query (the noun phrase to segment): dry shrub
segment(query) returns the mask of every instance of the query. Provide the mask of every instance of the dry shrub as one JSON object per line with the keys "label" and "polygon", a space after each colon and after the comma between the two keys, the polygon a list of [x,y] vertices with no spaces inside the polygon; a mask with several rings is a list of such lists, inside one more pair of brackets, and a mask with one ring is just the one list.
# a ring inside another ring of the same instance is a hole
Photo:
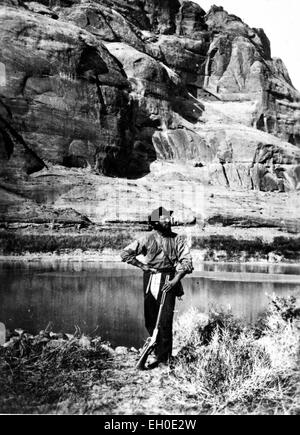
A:
{"label": "dry shrub", "polygon": [[48,413],[51,405],[55,406],[59,402],[67,399],[75,401],[88,395],[92,384],[101,378],[102,372],[109,364],[111,353],[105,343],[99,338],[91,340],[84,335],[61,338],[56,334],[42,332],[37,337],[23,332],[9,340],[7,348],[0,347],[0,412],[7,413],[23,412],[36,412],[41,406],[46,405]]}
{"label": "dry shrub", "polygon": [[[205,326],[198,322],[194,322],[194,328],[191,332],[191,319],[197,319],[197,315],[194,311],[187,319],[188,340],[175,359],[173,373],[176,379],[176,390],[181,400],[193,400],[195,405],[199,407],[199,412],[204,409],[218,413],[230,410],[236,413],[277,414],[295,414],[299,412],[299,332],[290,314],[294,311],[289,308],[291,301],[284,301],[274,298],[267,316],[262,335],[258,340],[254,328],[243,325],[229,314],[223,313],[213,315]],[[275,304],[285,309],[274,309]]]}
{"label": "dry shrub", "polygon": [[173,355],[178,353],[187,344],[196,340],[197,334],[197,329],[203,328],[207,325],[208,321],[208,316],[199,312],[197,309],[193,308],[188,311],[179,317],[174,324],[174,328],[173,335],[174,339],[173,348]]}

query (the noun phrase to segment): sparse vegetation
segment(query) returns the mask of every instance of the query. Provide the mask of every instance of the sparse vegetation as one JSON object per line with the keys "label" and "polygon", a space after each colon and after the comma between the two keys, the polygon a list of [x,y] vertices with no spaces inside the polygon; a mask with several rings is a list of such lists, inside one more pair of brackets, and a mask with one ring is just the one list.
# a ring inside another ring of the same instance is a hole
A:
{"label": "sparse vegetation", "polygon": [[[86,251],[95,251],[100,252],[104,249],[110,249],[117,252],[122,249],[128,244],[141,235],[141,229],[132,227],[125,229],[102,229],[100,226],[93,229],[89,229],[76,231],[74,229],[38,232],[28,232],[0,230],[0,254],[5,255],[21,255],[27,253],[56,253],[58,254],[77,250]],[[216,235],[205,236],[201,235],[197,236],[192,236],[192,249],[204,251],[204,260],[209,261],[213,261],[218,260],[219,253],[223,260],[230,261],[242,260],[247,261],[251,259],[259,260],[266,259],[268,260],[270,255],[281,260],[294,262],[300,259],[300,238],[290,237],[275,237],[272,242],[267,242],[259,238],[251,240],[235,238],[234,236]]]}
{"label": "sparse vegetation", "polygon": [[67,250],[80,250],[84,251],[89,250],[101,251],[106,248],[118,250],[122,249],[127,244],[131,242],[131,237],[129,233],[125,231],[98,231],[96,229],[94,233],[70,234],[59,234],[55,233],[39,234],[23,234],[12,232],[2,232],[0,235],[0,248],[3,255],[13,254],[34,253],[63,252]]}
{"label": "sparse vegetation", "polygon": [[257,257],[259,259],[267,258],[270,253],[281,256],[288,260],[296,261],[300,256],[300,238],[288,237],[275,237],[273,241],[268,243],[259,238],[252,240],[242,239],[238,239],[232,236],[226,236],[212,235],[209,237],[193,237],[192,249],[207,249],[207,260],[213,259],[215,251],[225,251],[229,259],[238,259],[243,252],[245,260],[249,258]]}
{"label": "sparse vegetation", "polygon": [[79,334],[72,336],[50,333],[45,330],[35,337],[23,331],[19,330],[7,343],[7,347],[0,347],[0,412],[18,413],[27,412],[36,412],[38,407],[42,413],[44,405],[46,412],[58,402],[68,399],[75,402],[86,397],[93,383],[101,379],[103,370],[109,366],[109,360],[111,356],[108,346],[99,338],[92,340]]}
{"label": "sparse vegetation", "polygon": [[[300,373],[298,365],[300,353],[299,341],[300,333],[296,324],[298,313],[295,307],[295,298],[276,298],[271,302],[269,310],[266,314],[263,322],[253,328],[243,324],[229,314],[213,314],[208,324],[204,327],[198,326],[194,328],[186,344],[177,357],[174,365],[173,374],[176,380],[177,394],[193,403],[201,411],[201,407],[209,413],[221,413],[225,412],[240,414],[286,414],[291,415],[300,413]],[[259,328],[260,334],[256,335]]]}
{"label": "sparse vegetation", "polygon": [[59,413],[154,414],[272,414],[298,415],[300,411],[299,328],[298,322],[299,310],[295,309],[295,298],[274,298],[263,320],[254,327],[245,324],[227,312],[211,313],[209,319],[193,309],[180,318],[175,326],[175,345],[179,350],[169,368],[159,368],[155,370],[138,372],[134,368],[138,353],[131,349],[120,353],[113,350],[99,339],[92,340],[81,335],[70,337],[44,332],[35,338],[19,330],[18,336],[12,337],[6,348],[0,348],[0,412],[20,413],[25,412]]}

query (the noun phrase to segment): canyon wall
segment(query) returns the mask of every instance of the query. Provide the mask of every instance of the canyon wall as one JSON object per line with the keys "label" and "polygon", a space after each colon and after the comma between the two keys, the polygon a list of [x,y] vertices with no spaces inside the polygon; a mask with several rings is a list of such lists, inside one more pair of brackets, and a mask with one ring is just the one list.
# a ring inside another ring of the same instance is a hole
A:
{"label": "canyon wall", "polygon": [[[300,94],[294,87],[282,60],[272,58],[270,41],[262,29],[251,28],[239,18],[214,5],[207,13],[198,4],[188,1],[166,0],[42,0],[38,2],[15,0],[1,0],[0,5],[0,173],[1,188],[37,201],[37,194],[30,194],[30,182],[39,196],[49,179],[40,176],[40,184],[31,175],[57,165],[91,172],[95,175],[138,179],[151,172],[151,165],[155,160],[179,162],[198,168],[199,178],[207,183],[240,189],[284,192],[300,189]],[[57,193],[66,190],[57,179]]]}

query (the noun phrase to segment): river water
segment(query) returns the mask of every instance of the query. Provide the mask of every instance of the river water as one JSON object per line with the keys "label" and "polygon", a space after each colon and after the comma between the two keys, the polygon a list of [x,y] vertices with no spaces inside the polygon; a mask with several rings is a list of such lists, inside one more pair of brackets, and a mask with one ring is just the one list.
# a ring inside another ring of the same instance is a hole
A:
{"label": "river water", "polygon": [[[99,335],[104,339],[110,341],[113,346],[119,345],[140,347],[147,336],[143,318],[143,302],[142,273],[139,269],[118,263],[73,262],[53,260],[55,261],[30,262],[22,261],[0,262],[0,320],[10,329],[21,328],[33,333],[37,333],[51,322],[53,331],[63,331],[73,333],[76,325],[86,334]],[[254,322],[265,309],[268,304],[268,295],[276,294],[281,296],[294,295],[300,300],[300,265],[284,265],[224,263],[203,263],[192,275],[183,279],[185,294],[183,301],[178,301],[176,305],[175,319],[193,307],[207,313],[211,309],[230,308],[233,314],[250,322]]]}

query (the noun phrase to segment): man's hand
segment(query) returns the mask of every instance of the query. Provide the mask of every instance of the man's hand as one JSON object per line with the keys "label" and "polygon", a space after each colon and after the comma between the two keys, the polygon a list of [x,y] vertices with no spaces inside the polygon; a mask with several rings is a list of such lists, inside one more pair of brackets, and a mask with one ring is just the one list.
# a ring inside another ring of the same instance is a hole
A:
{"label": "man's hand", "polygon": [[131,263],[133,265],[141,269],[145,272],[157,273],[157,270],[148,266],[148,265],[143,263],[135,258],[134,258]]}
{"label": "man's hand", "polygon": [[162,289],[162,291],[166,291],[168,292],[173,289],[180,280],[180,278],[179,276],[175,276],[172,280],[165,283]]}
{"label": "man's hand", "polygon": [[153,268],[152,268],[145,264],[145,265],[142,266],[142,270],[146,272],[157,273],[157,270]]}

